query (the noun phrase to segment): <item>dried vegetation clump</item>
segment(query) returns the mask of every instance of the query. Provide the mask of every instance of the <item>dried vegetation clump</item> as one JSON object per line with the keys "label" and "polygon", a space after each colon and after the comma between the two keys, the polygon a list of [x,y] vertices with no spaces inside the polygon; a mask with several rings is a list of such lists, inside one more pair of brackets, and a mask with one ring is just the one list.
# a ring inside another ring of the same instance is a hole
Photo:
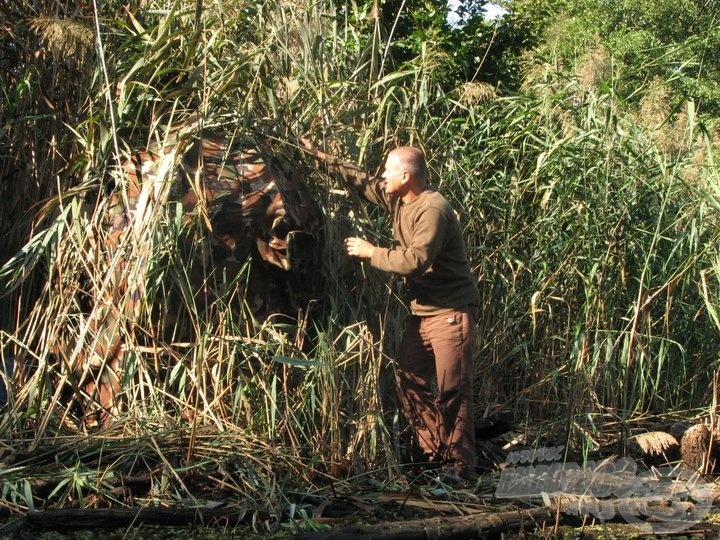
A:
{"label": "dried vegetation clump", "polygon": [[678,447],[678,442],[673,436],[668,433],[660,431],[655,431],[651,432],[643,433],[635,437],[635,440],[642,451],[643,452],[652,456],[662,455],[674,448]]}
{"label": "dried vegetation clump", "polygon": [[93,31],[83,24],[74,20],[45,17],[36,17],[29,20],[29,26],[49,48],[52,52],[56,60],[67,61],[71,59],[76,59],[78,64],[82,64],[93,49],[95,38]]}
{"label": "dried vegetation clump", "polygon": [[709,429],[704,424],[701,424],[690,427],[684,434],[681,440],[681,453],[683,461],[687,466],[695,470],[703,471],[706,467],[709,447],[711,439],[711,435]]}
{"label": "dried vegetation clump", "polygon": [[591,48],[588,52],[576,66],[576,76],[583,90],[589,92],[596,90],[599,85],[604,81],[609,79],[611,75],[611,64],[610,57],[606,49],[601,46]]}
{"label": "dried vegetation clump", "polygon": [[717,469],[720,449],[717,444],[720,437],[720,429],[711,430],[706,423],[693,424],[676,423],[664,431],[660,430],[650,431],[636,435],[631,439],[629,449],[632,456],[641,457],[647,466],[661,466],[674,465],[679,463],[691,470],[703,474],[714,474]]}
{"label": "dried vegetation clump", "polygon": [[468,82],[460,86],[458,90],[460,102],[465,106],[472,107],[482,103],[491,101],[496,98],[497,94],[496,89],[491,85],[487,83]]}

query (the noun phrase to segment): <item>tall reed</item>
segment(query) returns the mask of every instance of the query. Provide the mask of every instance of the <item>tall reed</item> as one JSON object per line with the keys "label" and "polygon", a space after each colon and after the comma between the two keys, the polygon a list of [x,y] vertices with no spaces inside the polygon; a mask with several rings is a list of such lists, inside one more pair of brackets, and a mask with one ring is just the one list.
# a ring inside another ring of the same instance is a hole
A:
{"label": "tall reed", "polygon": [[[406,313],[391,278],[342,255],[342,239],[351,233],[389,242],[388,220],[348,195],[311,160],[291,160],[298,136],[308,135],[334,153],[376,171],[388,150],[397,143],[420,145],[428,154],[432,181],[459,210],[482,295],[476,364],[477,415],[506,413],[519,423],[562,418],[557,428],[569,445],[586,449],[618,436],[606,429],[655,415],[707,409],[717,356],[712,345],[718,330],[718,186],[712,137],[697,124],[692,103],[661,124],[683,136],[673,138],[634,115],[610,85],[584,90],[572,74],[547,72],[543,81],[530,81],[524,94],[467,101],[438,82],[432,46],[401,66],[392,62],[380,22],[350,6],[338,13],[332,3],[270,2],[255,6],[226,4],[222,13],[180,0],[126,12],[112,2],[90,16],[98,25],[102,55],[93,58],[93,73],[73,87],[53,121],[58,129],[59,150],[30,152],[41,161],[29,167],[34,185],[53,178],[53,189],[23,188],[24,213],[34,192],[46,202],[32,223],[37,229],[1,272],[8,285],[26,290],[8,307],[17,316],[2,334],[3,348],[15,352],[10,399],[0,430],[19,452],[55,450],[63,479],[49,499],[62,506],[73,496],[90,505],[92,489],[114,505],[105,475],[151,470],[155,504],[204,496],[186,483],[186,471],[199,471],[250,505],[270,513],[286,509],[288,491],[323,487],[330,480],[370,474],[384,482],[399,478],[397,460],[406,457],[404,426],[394,402],[392,361]],[[169,196],[168,181],[186,143],[201,128],[223,128],[239,140],[272,144],[280,165],[303,171],[323,209],[323,249],[319,255],[322,295],[299,309],[297,320],[255,320],[247,284],[257,277],[248,265],[232,276],[206,275],[203,287],[214,290],[211,303],[195,293],[187,261],[207,247],[208,231],[202,214],[189,222]],[[107,329],[123,336],[126,346],[119,407],[110,430],[77,437],[81,424],[73,405],[83,398],[71,365],[109,337],[92,325],[129,295],[141,300]],[[152,142],[167,150],[165,173],[146,187],[148,204],[118,249],[107,249],[103,223],[108,191],[127,192],[127,179],[116,172],[119,159]],[[20,510],[37,503],[25,478],[52,470],[51,464],[29,460],[0,472],[7,503]],[[45,150],[40,132],[13,134]],[[132,275],[132,290],[118,291],[118,280]],[[32,107],[3,114],[25,119]],[[13,102],[23,102],[19,86]],[[25,44],[28,59],[36,51]]]}

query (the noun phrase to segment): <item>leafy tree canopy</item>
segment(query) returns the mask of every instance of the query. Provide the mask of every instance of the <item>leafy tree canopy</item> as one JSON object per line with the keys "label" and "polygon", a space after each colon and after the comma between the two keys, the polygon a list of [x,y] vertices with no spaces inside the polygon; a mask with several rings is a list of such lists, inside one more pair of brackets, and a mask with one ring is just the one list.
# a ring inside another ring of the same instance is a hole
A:
{"label": "leafy tree canopy", "polygon": [[604,0],[565,0],[558,2],[539,0],[515,0],[507,3],[510,13],[507,24],[516,41],[528,50],[533,49],[532,56],[535,60],[554,61],[570,68],[578,68],[586,61],[589,53],[603,50],[612,61],[613,70],[606,75],[619,81],[615,88],[630,104],[635,103],[644,95],[644,90],[660,82],[668,87],[675,106],[691,98],[698,103],[701,114],[714,117],[720,114],[720,95],[716,82],[720,73],[720,31],[717,24],[720,19],[720,7],[717,3],[698,0],[626,0],[611,2]]}

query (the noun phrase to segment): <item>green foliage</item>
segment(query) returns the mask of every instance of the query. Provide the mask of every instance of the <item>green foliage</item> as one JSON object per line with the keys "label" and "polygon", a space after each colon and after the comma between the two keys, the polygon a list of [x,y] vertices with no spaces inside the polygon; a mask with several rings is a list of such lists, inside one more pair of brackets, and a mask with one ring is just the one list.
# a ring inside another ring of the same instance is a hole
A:
{"label": "green foliage", "polygon": [[511,7],[511,22],[531,20],[536,26],[525,26],[525,34],[531,36],[534,56],[547,60],[564,62],[571,68],[577,68],[593,49],[604,48],[616,66],[613,83],[627,105],[636,106],[653,79],[663,80],[672,90],[675,106],[691,98],[698,104],[698,110],[704,118],[716,117],[719,111],[714,82],[720,74],[718,55],[720,47],[715,30],[720,13],[716,6],[703,4],[692,0],[672,1],[627,0],[620,2],[605,2],[598,0],[575,0],[558,5],[551,11],[539,3],[512,2]]}
{"label": "green foliage", "polygon": [[[512,1],[510,15],[496,28],[472,13],[464,28],[447,29],[441,3],[382,3],[380,17],[370,5],[323,2],[223,3],[223,11],[180,0],[126,9],[111,3],[78,19],[99,24],[99,54],[71,57],[56,71],[46,19],[32,30],[5,51],[13,64],[1,123],[11,142],[4,142],[3,178],[11,178],[24,206],[3,206],[7,222],[26,221],[24,240],[2,270],[15,295],[1,345],[14,351],[18,367],[0,429],[16,450],[29,453],[46,446],[57,461],[40,466],[43,475],[62,465],[53,505],[105,495],[113,486],[100,481],[108,467],[127,475],[141,468],[155,471],[147,505],[201,497],[183,474],[201,471],[229,493],[270,512],[290,505],[282,492],[319,487],[332,476],[370,475],[382,483],[396,480],[402,427],[392,396],[392,361],[405,316],[391,278],[342,255],[342,238],[355,233],[388,243],[388,223],[341,192],[317,165],[307,160],[287,161],[299,136],[308,135],[330,151],[375,170],[395,144],[415,144],[427,151],[432,179],[460,212],[472,263],[483,293],[476,371],[477,410],[512,414],[517,421],[560,420],[569,448],[584,449],[604,443],[603,420],[630,422],[645,415],[707,409],[718,363],[720,202],[713,120],[716,32],[699,31],[713,21],[712,9],[681,1],[674,17],[668,2]],[[207,278],[206,287],[222,286],[209,305],[193,289],[186,261],[207,248],[209,231],[200,218],[188,224],[168,198],[168,175],[161,178],[152,209],[134,224],[137,235],[114,252],[97,241],[108,191],[128,189],[115,167],[124,154],[154,141],[174,151],[201,125],[223,128],[240,139],[272,141],[277,157],[309,179],[324,211],[323,292],[300,311],[297,320],[254,320],[246,285],[254,277],[248,267],[219,281]],[[109,336],[92,332],[90,320],[108,313],[100,301],[117,282],[115,267],[122,261],[137,287],[118,295],[140,295],[139,308],[105,329],[123,336],[127,347],[114,426],[75,445],[65,438],[82,423],[75,406],[84,399],[70,367]],[[26,482],[32,465],[4,468],[3,497],[18,512],[39,502]],[[169,304],[178,319],[163,318]]]}
{"label": "green foliage", "polygon": [[542,42],[549,27],[555,23],[560,13],[567,9],[569,2],[565,0],[558,1],[548,0],[513,0],[505,3],[510,12],[506,22],[516,42],[516,51],[533,50]]}

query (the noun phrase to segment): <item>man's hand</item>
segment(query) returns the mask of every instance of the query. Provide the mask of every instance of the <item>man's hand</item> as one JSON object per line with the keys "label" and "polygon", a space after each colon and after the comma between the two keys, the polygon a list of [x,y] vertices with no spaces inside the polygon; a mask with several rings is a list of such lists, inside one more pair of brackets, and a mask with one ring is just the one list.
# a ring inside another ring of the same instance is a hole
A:
{"label": "man's hand", "polygon": [[301,137],[298,141],[299,148],[313,155],[317,155],[318,151],[317,147],[314,144],[309,138],[305,137]]}
{"label": "man's hand", "polygon": [[298,142],[298,145],[300,149],[310,154],[316,158],[329,164],[337,162],[337,159],[333,156],[316,147],[314,143],[310,139],[306,137],[301,137]]}
{"label": "man's hand", "polygon": [[345,248],[348,255],[365,259],[370,259],[374,252],[375,246],[362,238],[354,237],[345,238]]}

